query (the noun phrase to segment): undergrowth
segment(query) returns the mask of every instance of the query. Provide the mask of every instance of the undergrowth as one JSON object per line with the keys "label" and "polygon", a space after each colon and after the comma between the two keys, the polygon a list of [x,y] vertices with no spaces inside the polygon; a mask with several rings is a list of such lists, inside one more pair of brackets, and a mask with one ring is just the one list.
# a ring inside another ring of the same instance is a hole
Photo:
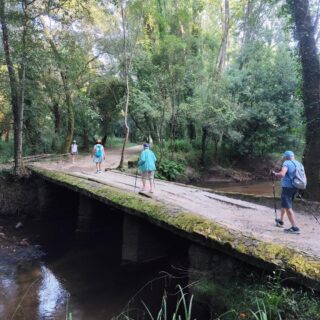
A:
{"label": "undergrowth", "polygon": [[241,319],[252,320],[320,320],[320,307],[319,298],[314,292],[282,286],[281,278],[276,276],[265,283],[228,285],[221,286],[211,282],[203,281],[197,284],[195,289],[198,299],[202,300],[210,309],[212,314],[214,315],[212,319],[223,320],[237,320]]}
{"label": "undergrowth", "polygon": [[12,159],[13,157],[13,144],[12,142],[8,142],[0,141],[0,163],[5,163]]}

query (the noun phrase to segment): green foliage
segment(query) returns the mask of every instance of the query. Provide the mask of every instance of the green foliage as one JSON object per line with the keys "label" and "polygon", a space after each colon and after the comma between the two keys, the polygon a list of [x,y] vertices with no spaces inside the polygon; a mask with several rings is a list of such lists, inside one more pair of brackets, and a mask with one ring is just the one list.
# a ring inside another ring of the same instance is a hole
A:
{"label": "green foliage", "polygon": [[[141,312],[144,319],[155,320],[195,320],[192,315],[193,303],[193,294],[189,298],[189,294],[179,285],[177,285],[178,291],[176,295],[176,300],[175,305],[171,306],[168,300],[168,295],[166,291],[164,292],[161,303],[160,309],[153,312],[149,309],[154,306],[148,306],[143,300],[141,302],[145,310]],[[130,314],[130,310],[129,310],[112,319],[123,320],[134,320],[138,318],[133,318]],[[140,318],[140,314],[136,316]]]}
{"label": "green foliage", "polygon": [[103,137],[104,135],[108,136],[112,134],[117,122],[121,115],[121,103],[125,92],[124,83],[120,79],[111,77],[113,78],[101,78],[93,84],[90,93],[90,100],[92,108],[98,115],[95,120],[96,133],[101,133]]}
{"label": "green foliage", "polygon": [[[139,142],[151,137],[156,145],[164,145],[164,158],[197,166],[201,157],[201,165],[232,163],[234,157],[260,157],[271,152],[281,152],[289,148],[302,150],[304,143],[304,117],[302,112],[301,81],[301,70],[292,47],[292,36],[288,29],[288,15],[284,13],[282,4],[277,1],[240,1],[230,0],[230,20],[228,45],[226,55],[226,67],[220,73],[217,67],[222,42],[224,17],[220,2],[205,0],[150,1],[137,0],[128,2],[126,9],[128,57],[123,54],[123,40],[119,30],[121,12],[117,2],[109,6],[100,1],[84,1],[77,9],[73,1],[67,1],[57,8],[31,2],[28,9],[31,20],[28,30],[24,131],[25,154],[58,151],[66,140],[70,117],[74,115],[74,136],[82,149],[87,150],[96,136],[107,139],[111,137],[124,138],[123,108],[126,89],[123,61],[132,59],[129,70],[129,112],[130,140]],[[10,33],[10,42],[12,47],[13,63],[19,65],[21,53],[21,12],[12,4],[7,18],[10,29],[18,31]],[[2,134],[10,128],[9,91],[7,71],[1,69],[0,78],[0,129]],[[183,169],[173,167],[174,176],[160,175],[173,180]],[[58,24],[51,28],[50,18]],[[47,17],[41,22],[38,17]]]}
{"label": "green foliage", "polygon": [[3,141],[0,141],[0,163],[5,163],[12,159],[13,157],[13,142],[11,141],[7,142]]}
{"label": "green foliage", "polygon": [[180,139],[172,142],[173,143],[168,145],[168,150],[171,151],[178,152],[182,152],[187,153],[192,151],[192,146],[189,141]]}
{"label": "green foliage", "polygon": [[173,181],[175,180],[184,173],[185,169],[185,165],[181,163],[178,163],[172,160],[164,159],[157,168],[156,177],[161,179]]}
{"label": "green foliage", "polygon": [[167,296],[165,293],[163,296],[160,309],[156,314],[154,317],[144,302],[142,302],[147,312],[148,318],[151,320],[191,320],[193,319],[192,314],[192,309],[193,297],[192,295],[190,299],[187,299],[187,293],[185,293],[183,289],[179,284],[178,287],[179,292],[176,303],[175,309],[172,315],[168,314],[167,307]]}
{"label": "green foliage", "polygon": [[269,313],[264,303],[262,302],[261,304],[257,299],[257,311],[251,311],[252,316],[254,319],[255,320],[267,320],[276,319],[280,320],[282,319],[280,315],[278,313],[276,316],[272,316],[270,311]]}
{"label": "green foliage", "polygon": [[281,281],[277,275],[270,282],[257,284],[246,284],[245,282],[240,285],[229,284],[228,286],[222,286],[206,281],[200,282],[196,287],[199,297],[211,307],[213,313],[217,315],[219,320],[237,320],[241,319],[254,320],[292,320],[296,319],[303,320],[320,320],[320,305],[317,300],[319,300],[315,293],[296,290],[282,286]]}
{"label": "green foliage", "polygon": [[[117,137],[113,136],[111,136],[107,139],[106,144],[106,148],[118,148],[123,146],[124,139],[122,138]],[[135,146],[137,144],[133,143],[129,143],[128,142],[127,147]],[[108,150],[107,151],[108,153]]]}
{"label": "green foliage", "polygon": [[291,54],[288,48],[281,47],[275,52],[270,48],[261,45],[257,45],[252,54],[254,54],[242,69],[235,68],[229,72],[230,82],[229,89],[236,100],[242,107],[244,115],[234,123],[237,129],[241,134],[241,139],[232,143],[232,149],[237,153],[243,155],[262,156],[269,152],[276,150],[291,148],[298,149],[302,148],[301,139],[303,131],[303,123],[301,122],[302,110],[301,104],[293,98],[295,90],[298,84],[299,77],[296,71],[297,70],[296,63]]}

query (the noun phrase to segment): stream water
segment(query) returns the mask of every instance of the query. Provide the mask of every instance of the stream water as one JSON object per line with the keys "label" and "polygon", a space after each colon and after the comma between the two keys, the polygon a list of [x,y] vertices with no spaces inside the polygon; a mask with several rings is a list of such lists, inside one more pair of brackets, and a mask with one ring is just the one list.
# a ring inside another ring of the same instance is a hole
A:
{"label": "stream water", "polygon": [[[213,183],[201,184],[202,187],[210,188],[214,191],[233,192],[237,193],[250,194],[264,196],[273,196],[273,185],[271,181],[258,181],[260,182],[237,183]],[[275,181],[275,191],[277,196],[279,195],[281,190],[279,181]]]}
{"label": "stream water", "polygon": [[[108,230],[108,235],[96,235],[91,239],[52,239],[38,239],[47,255],[43,259],[17,265],[5,265],[0,262],[0,320],[52,320],[67,320],[67,314],[72,314],[72,319],[81,320],[109,320],[119,315],[126,310],[127,303],[137,294],[136,298],[128,307],[132,309],[138,308],[142,311],[133,313],[143,314],[142,300],[154,313],[161,304],[164,288],[170,292],[177,292],[176,286],[178,283],[182,285],[187,284],[187,278],[171,266],[186,270],[184,252],[181,256],[176,255],[165,261],[145,266],[138,266],[122,265],[120,260],[121,242],[115,240],[119,237]],[[164,271],[179,276],[179,280],[171,279],[164,275]],[[52,227],[48,234],[52,234]],[[43,229],[43,233],[47,232]]]}

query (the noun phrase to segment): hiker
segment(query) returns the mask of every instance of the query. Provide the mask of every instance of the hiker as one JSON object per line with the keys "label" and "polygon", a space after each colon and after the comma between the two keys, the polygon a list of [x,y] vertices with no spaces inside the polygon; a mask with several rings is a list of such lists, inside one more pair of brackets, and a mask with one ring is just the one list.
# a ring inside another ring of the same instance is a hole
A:
{"label": "hiker", "polygon": [[72,162],[74,165],[76,156],[78,153],[78,147],[76,143],[76,140],[73,140],[73,143],[71,145],[71,152]]}
{"label": "hiker", "polygon": [[154,175],[156,168],[155,163],[157,160],[155,155],[150,149],[150,148],[149,144],[145,143],[143,145],[144,150],[141,152],[138,163],[139,170],[141,171],[142,175],[142,181],[143,187],[141,191],[146,191],[146,180],[149,179],[150,187],[149,193],[153,193],[154,191]]}
{"label": "hiker", "polygon": [[291,151],[286,151],[283,155],[284,161],[282,165],[282,169],[278,172],[272,172],[275,177],[281,177],[281,184],[282,188],[281,197],[281,215],[280,219],[276,219],[276,225],[283,228],[284,222],[283,220],[286,213],[291,224],[291,228],[285,229],[283,230],[288,233],[299,234],[300,230],[297,226],[295,220],[295,216],[294,212],[292,208],[294,198],[298,191],[298,189],[293,185],[293,181],[295,177],[296,168],[301,164],[296,160],[294,160],[294,153]]}
{"label": "hiker", "polygon": [[96,173],[101,173],[101,165],[103,160],[105,160],[105,153],[104,148],[101,143],[101,141],[102,140],[98,139],[95,144],[92,151],[93,162],[96,164]]}

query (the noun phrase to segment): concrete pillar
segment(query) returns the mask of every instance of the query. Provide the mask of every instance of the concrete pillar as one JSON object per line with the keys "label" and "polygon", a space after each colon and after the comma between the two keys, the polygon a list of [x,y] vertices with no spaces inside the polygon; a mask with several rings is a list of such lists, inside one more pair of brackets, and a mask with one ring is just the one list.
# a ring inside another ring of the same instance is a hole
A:
{"label": "concrete pillar", "polygon": [[123,221],[123,230],[122,253],[122,259],[123,263],[141,263],[150,262],[159,259],[164,258],[167,254],[167,250],[163,232],[158,228],[140,219],[131,216],[126,214]]}
{"label": "concrete pillar", "polygon": [[79,194],[78,209],[78,218],[76,232],[81,232],[85,233],[86,232],[90,232],[94,231],[93,228],[94,219],[93,215],[94,211],[94,205],[92,199],[86,196]]}
{"label": "concrete pillar", "polygon": [[242,270],[242,263],[231,257],[216,250],[207,248],[196,244],[191,244],[189,248],[189,281],[191,282],[204,278],[209,280],[213,280],[215,283],[224,284],[233,280]]}

